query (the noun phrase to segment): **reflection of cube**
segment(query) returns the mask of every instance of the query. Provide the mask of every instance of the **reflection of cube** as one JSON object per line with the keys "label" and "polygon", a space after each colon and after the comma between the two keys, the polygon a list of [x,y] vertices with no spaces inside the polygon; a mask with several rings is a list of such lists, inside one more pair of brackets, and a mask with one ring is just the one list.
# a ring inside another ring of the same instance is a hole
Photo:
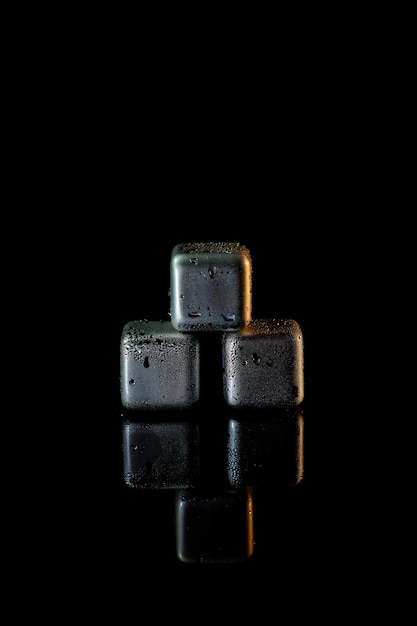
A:
{"label": "reflection of cube", "polygon": [[183,332],[192,331],[216,331],[237,330],[243,327],[251,318],[251,309],[252,295],[251,291],[252,267],[249,250],[241,243],[186,243],[175,245],[171,253],[170,288],[170,306],[171,322],[176,329]]}
{"label": "reflection of cube", "polygon": [[292,319],[262,319],[252,321],[244,328],[236,332],[223,334],[222,348],[223,352],[223,384],[224,396],[228,405],[235,407],[260,409],[265,408],[288,408],[296,406],[302,402],[304,395],[303,339],[300,325]]}
{"label": "reflection of cube", "polygon": [[253,524],[253,511],[251,490],[242,490],[219,492],[215,494],[203,494],[194,490],[182,490],[177,492],[175,511],[177,555],[180,561],[187,563],[224,563],[243,562],[252,556],[254,547]]}
{"label": "reflection of cube", "polygon": [[128,323],[123,327],[120,350],[120,375],[121,401],[124,408],[131,409],[187,409],[199,400],[199,390],[200,344],[193,335],[181,333],[175,330],[169,321],[154,321],[140,320]]}
{"label": "reflection of cube", "polygon": [[302,414],[296,409],[274,411],[272,416],[260,420],[259,413],[254,416],[252,411],[244,412],[245,417],[229,420],[227,442],[227,462],[228,480],[231,487],[236,488],[246,487],[261,488],[294,487],[302,481],[304,466],[304,422]]}
{"label": "reflection of cube", "polygon": [[199,477],[199,438],[198,425],[192,421],[182,422],[146,422],[123,419],[123,452],[124,478],[127,486],[139,489],[166,489],[195,487]]}

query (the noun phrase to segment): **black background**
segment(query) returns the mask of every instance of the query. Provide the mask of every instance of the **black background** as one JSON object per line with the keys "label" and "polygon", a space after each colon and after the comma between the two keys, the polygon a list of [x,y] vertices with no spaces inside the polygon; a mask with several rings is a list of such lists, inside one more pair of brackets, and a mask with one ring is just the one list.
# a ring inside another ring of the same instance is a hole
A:
{"label": "black background", "polygon": [[[69,207],[76,207],[78,231],[73,229],[69,275],[78,268],[71,295],[65,294],[76,323],[76,341],[82,361],[81,372],[73,371],[74,394],[79,397],[77,443],[69,470],[78,477],[70,491],[74,498],[68,505],[74,524],[83,538],[79,562],[83,575],[99,578],[106,587],[121,577],[134,589],[163,577],[190,584],[249,586],[262,580],[286,585],[315,580],[318,567],[326,580],[355,558],[360,474],[351,455],[350,443],[355,431],[347,407],[352,398],[352,379],[345,376],[346,363],[342,357],[351,340],[356,302],[352,297],[357,285],[352,279],[352,249],[360,245],[361,233],[352,228],[354,188],[350,177],[349,163],[339,149],[343,134],[334,135],[326,115],[307,122],[300,113],[276,116],[270,108],[266,123],[259,110],[251,122],[251,138],[242,130],[243,116],[239,123],[219,110],[215,119],[206,108],[194,137],[188,115],[164,117],[165,107],[158,116],[143,114],[137,129],[146,128],[146,142],[140,132],[129,134],[129,124],[135,119],[132,110],[121,126],[119,140],[108,136],[105,126],[90,136],[95,148],[81,159],[88,185],[68,186]],[[169,307],[169,271],[171,251],[177,242],[236,241],[250,249],[253,267],[252,284],[253,317],[287,317],[296,320],[303,329],[305,357],[305,477],[297,489],[261,495],[255,509],[255,554],[249,563],[234,566],[197,566],[180,563],[175,554],[174,507],[173,493],[160,491],[133,493],[123,483],[119,383],[119,347],[123,325],[133,319],[166,319]],[[79,553],[70,540],[70,557]],[[187,139],[182,133],[187,121]],[[85,456],[77,457],[80,446]]]}
{"label": "black background", "polygon": [[[12,609],[25,607],[56,619],[116,619],[201,621],[241,618],[291,620],[306,616],[332,623],[395,603],[396,612],[403,605],[392,591],[400,578],[408,597],[411,541],[407,532],[414,495],[413,486],[401,489],[412,474],[411,408],[397,406],[410,392],[408,361],[391,357],[392,346],[408,347],[413,327],[407,271],[412,266],[413,232],[405,183],[411,166],[401,142],[409,139],[408,37],[381,13],[295,9],[292,15],[239,10],[199,15],[173,7],[148,16],[104,10],[60,15],[20,15],[10,45],[5,123],[9,132],[4,177],[10,188],[4,231],[5,251],[4,280],[13,286],[3,303],[4,313],[19,299],[19,321],[3,327],[5,340],[12,337],[16,393],[4,386],[4,399],[12,402],[11,436],[3,440],[8,462],[3,478],[13,494],[2,518],[14,532],[4,534],[7,582],[16,583]],[[297,489],[266,495],[255,504],[256,554],[248,564],[201,567],[179,563],[175,553],[172,493],[130,492],[123,483],[119,391],[119,343],[123,325],[138,317],[159,318],[168,312],[169,257],[175,243],[238,240],[249,248],[253,261],[253,314],[294,318],[302,326],[305,348],[305,479]]]}
{"label": "black background", "polygon": [[[360,264],[370,239],[362,213],[372,192],[372,173],[367,157],[372,130],[363,133],[365,83],[358,74],[352,91],[343,49],[336,63],[328,50],[317,44],[313,58],[306,49],[297,56],[295,44],[274,64],[266,42],[256,63],[250,55],[236,63],[208,56],[195,64],[189,49],[174,60],[167,54],[131,64],[128,49],[106,58],[83,64],[73,92],[65,83],[53,112],[59,132],[52,133],[46,203],[59,207],[50,223],[51,249],[45,264],[53,275],[52,340],[60,355],[54,409],[65,413],[63,433],[55,434],[56,415],[48,426],[59,441],[48,450],[44,489],[54,508],[46,523],[56,542],[55,565],[73,574],[76,593],[140,613],[150,593],[164,601],[169,596],[174,615],[189,610],[188,601],[216,606],[222,602],[273,606],[294,597],[294,608],[325,604],[327,590],[349,597],[350,589],[339,582],[353,569],[364,585],[372,567],[374,531],[365,513],[373,496],[366,486],[373,473],[363,467],[363,424],[371,416],[362,408],[363,388],[356,377],[369,354],[363,346],[369,321],[362,318],[367,267]],[[261,495],[255,509],[255,555],[247,564],[191,565],[178,562],[175,551],[174,502],[171,492],[131,492],[123,482],[119,385],[119,347],[123,325],[135,319],[160,319],[168,314],[169,265],[172,248],[179,242],[238,241],[249,248],[253,265],[253,317],[288,317],[297,321],[303,329],[305,357],[305,476],[298,488]],[[54,369],[57,361],[54,355],[47,369]],[[355,101],[360,90],[362,107]],[[68,370],[62,385],[64,364]]]}
{"label": "black background", "polygon": [[[318,585],[345,601],[352,591],[340,582],[349,570],[356,571],[355,588],[365,590],[380,558],[374,520],[380,480],[368,455],[374,448],[367,435],[379,417],[362,404],[370,398],[360,372],[371,364],[369,319],[364,311],[368,267],[359,263],[367,238],[355,202],[357,194],[347,163],[332,146],[333,134],[323,148],[323,136],[311,143],[301,134],[294,159],[287,157],[294,148],[292,133],[272,166],[269,135],[265,128],[259,142],[231,147],[219,131],[209,142],[209,133],[199,132],[200,146],[180,152],[180,138],[145,144],[157,148],[162,157],[150,162],[138,143],[141,158],[136,162],[131,150],[124,157],[113,141],[88,171],[88,187],[68,185],[68,220],[74,219],[70,207],[78,207],[63,271],[68,278],[57,318],[65,307],[70,319],[54,338],[76,354],[74,361],[67,360],[69,386],[57,385],[58,403],[67,416],[55,463],[47,463],[61,471],[47,474],[58,480],[51,502],[58,495],[63,507],[47,521],[58,536],[56,556],[60,568],[77,572],[76,589],[103,607],[104,600],[134,612],[147,594],[174,594],[175,602],[209,603],[212,610],[233,598],[242,610],[249,596],[253,610],[274,610],[276,602],[304,602],[321,612],[324,598],[315,594]],[[135,318],[160,319],[168,314],[169,265],[172,248],[179,242],[240,241],[250,249],[253,265],[253,317],[287,317],[296,320],[303,330],[305,358],[304,425],[305,468],[304,481],[296,489],[261,495],[254,503],[255,554],[248,564],[203,565],[180,564],[175,551],[174,496],[170,491],[132,493],[123,482],[120,415],[119,354],[122,326]],[[61,457],[63,440],[70,454],[65,465]],[[120,597],[126,587],[129,600]],[[62,490],[63,474],[68,480]]]}

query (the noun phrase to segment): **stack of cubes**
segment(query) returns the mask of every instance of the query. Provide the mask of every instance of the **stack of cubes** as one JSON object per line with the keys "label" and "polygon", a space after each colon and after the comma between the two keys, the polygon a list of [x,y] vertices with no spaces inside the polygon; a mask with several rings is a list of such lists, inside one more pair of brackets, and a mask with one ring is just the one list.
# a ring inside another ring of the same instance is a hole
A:
{"label": "stack of cubes", "polygon": [[[172,489],[175,494],[176,555],[184,563],[226,563],[247,561],[254,553],[254,491],[299,485],[303,476],[303,420],[301,408],[304,396],[303,334],[296,320],[277,318],[252,319],[252,258],[247,246],[234,242],[177,244],[172,250],[170,269],[170,319],[152,321],[144,319],[129,322],[123,327],[120,350],[120,386],[123,411],[123,450],[124,482],[132,489]],[[211,353],[220,357],[206,369],[205,362]],[[202,391],[213,388],[214,405]],[[215,381],[221,379],[218,389]]]}

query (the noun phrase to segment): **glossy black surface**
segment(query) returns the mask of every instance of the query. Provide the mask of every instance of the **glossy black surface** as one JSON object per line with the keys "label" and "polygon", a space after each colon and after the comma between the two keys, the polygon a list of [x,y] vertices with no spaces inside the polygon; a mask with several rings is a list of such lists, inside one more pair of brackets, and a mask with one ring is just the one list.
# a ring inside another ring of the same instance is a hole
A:
{"label": "glossy black surface", "polygon": [[252,556],[254,548],[252,498],[250,490],[238,490],[202,492],[196,489],[187,491],[183,490],[177,491],[175,502],[176,553],[179,560],[184,563],[197,563],[203,565],[208,563],[225,564],[246,562]]}
{"label": "glossy black surface", "polygon": [[164,422],[160,415],[160,420],[149,421],[149,413],[145,418],[142,412],[126,412],[122,414],[122,438],[123,470],[124,480],[127,486],[134,489],[175,489],[197,487],[200,483],[200,460],[199,427],[189,414],[190,419],[186,420],[186,415],[173,411],[166,414]]}
{"label": "glossy black surface", "polygon": [[271,489],[282,487],[296,487],[302,482],[304,473],[304,418],[301,410],[278,411],[280,410],[261,411],[257,410],[235,415],[228,420],[227,449],[227,468],[228,482],[234,488],[245,487]]}

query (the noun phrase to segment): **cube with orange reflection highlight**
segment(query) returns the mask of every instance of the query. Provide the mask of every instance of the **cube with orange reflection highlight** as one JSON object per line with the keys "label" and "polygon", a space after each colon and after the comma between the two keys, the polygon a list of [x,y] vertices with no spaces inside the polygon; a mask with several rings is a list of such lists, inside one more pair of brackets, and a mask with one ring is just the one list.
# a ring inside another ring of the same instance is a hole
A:
{"label": "cube with orange reflection highlight", "polygon": [[272,409],[297,407],[304,399],[304,356],[303,335],[299,324],[295,320],[278,318],[252,320],[240,331],[223,334],[222,345],[223,375],[223,389],[226,402],[231,407],[247,409]]}
{"label": "cube with orange reflection highlight", "polygon": [[182,332],[196,332],[237,330],[245,326],[251,318],[252,308],[252,264],[250,252],[245,245],[236,242],[179,243],[172,249],[170,271],[170,311],[172,326]]}
{"label": "cube with orange reflection highlight", "polygon": [[237,563],[246,561],[252,556],[254,548],[254,533],[252,493],[250,489],[231,490],[227,491],[217,490],[213,494],[191,489],[177,491],[175,503],[176,549],[178,559],[185,563]]}

